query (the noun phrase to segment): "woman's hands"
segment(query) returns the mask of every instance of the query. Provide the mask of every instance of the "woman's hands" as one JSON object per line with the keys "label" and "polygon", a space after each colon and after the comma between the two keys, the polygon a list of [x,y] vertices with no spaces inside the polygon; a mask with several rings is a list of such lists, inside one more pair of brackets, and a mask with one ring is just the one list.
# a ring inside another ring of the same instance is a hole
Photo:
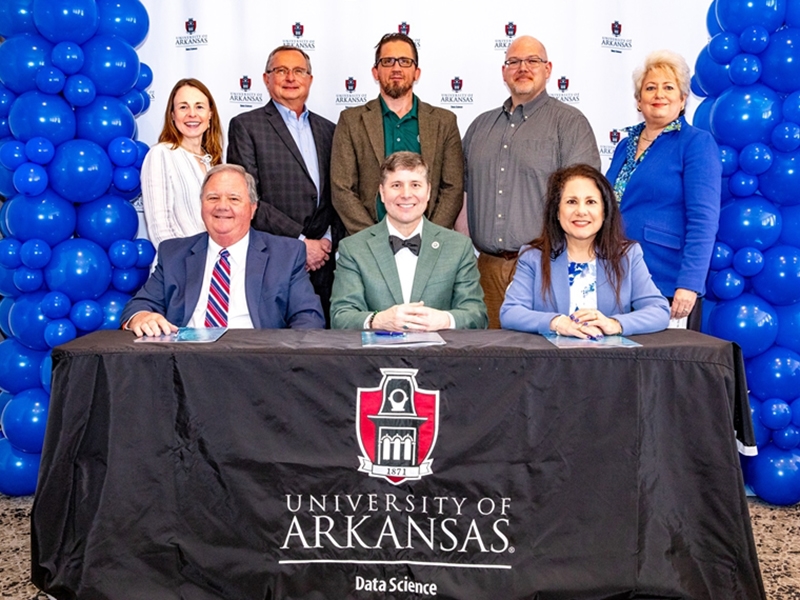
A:
{"label": "woman's hands", "polygon": [[575,337],[582,339],[601,339],[606,335],[620,335],[622,331],[622,326],[617,320],[606,316],[597,309],[579,309],[570,316],[560,315],[554,318],[550,324],[550,329],[560,335]]}

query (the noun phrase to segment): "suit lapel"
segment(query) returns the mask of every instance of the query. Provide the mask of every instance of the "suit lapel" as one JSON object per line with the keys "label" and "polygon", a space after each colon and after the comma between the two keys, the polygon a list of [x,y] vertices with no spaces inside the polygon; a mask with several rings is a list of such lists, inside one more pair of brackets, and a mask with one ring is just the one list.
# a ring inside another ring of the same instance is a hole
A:
{"label": "suit lapel", "polygon": [[369,140],[378,163],[382,163],[385,157],[385,147],[383,125],[383,118],[381,110],[380,100],[378,99],[368,103],[362,117]]}
{"label": "suit lapel", "polygon": [[246,302],[251,320],[255,329],[261,328],[259,309],[260,303],[260,295],[262,291],[262,283],[265,278],[265,273],[269,259],[268,248],[263,236],[253,234],[253,230],[251,228],[245,268],[245,286]]}
{"label": "suit lapel", "polygon": [[381,227],[376,228],[372,238],[367,241],[367,244],[373,254],[379,270],[392,296],[393,304],[403,304],[402,290],[395,260],[388,239],[388,230],[385,219],[381,223]]}
{"label": "suit lapel", "polygon": [[203,291],[201,288],[205,272],[205,265],[207,256],[208,244],[208,234],[202,236],[193,244],[188,253],[185,260],[186,291],[185,296],[185,304],[183,310],[183,314],[186,318],[176,320],[188,322],[191,318],[194,311],[200,301],[207,302],[207,298],[200,298]]}
{"label": "suit lapel", "polygon": [[439,234],[438,230],[435,232],[428,222],[424,222],[422,230],[420,252],[419,254],[410,298],[412,302],[421,300],[428,281],[441,254],[441,244],[437,239]]}
{"label": "suit lapel", "polygon": [[[322,204],[323,191],[327,183],[328,169],[324,166],[329,164],[329,156],[325,156],[325,149],[322,143],[323,136],[319,130],[317,121],[314,114],[309,113],[309,121],[311,128],[317,155],[319,170],[319,184],[320,188],[318,191],[320,198],[320,204]],[[306,168],[304,162],[304,169]]]}
{"label": "suit lapel", "polygon": [[305,174],[310,180],[310,175],[301,153],[290,133],[288,128],[279,111],[271,100],[265,107],[268,121],[275,130],[278,136],[301,166]]}
{"label": "suit lapel", "polygon": [[566,249],[551,263],[551,280],[555,298],[557,312],[569,315],[571,312],[569,280],[568,257]]}
{"label": "suit lapel", "polygon": [[421,154],[429,166],[429,169],[433,169],[433,165],[438,162],[439,157],[436,156],[437,142],[437,128],[430,112],[430,107],[418,99],[418,123]]}

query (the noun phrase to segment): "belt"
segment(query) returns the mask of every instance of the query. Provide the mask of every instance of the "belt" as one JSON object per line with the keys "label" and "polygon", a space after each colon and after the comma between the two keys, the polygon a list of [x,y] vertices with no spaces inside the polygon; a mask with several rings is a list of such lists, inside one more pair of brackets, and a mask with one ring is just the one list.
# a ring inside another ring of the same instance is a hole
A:
{"label": "belt", "polygon": [[518,257],[518,251],[501,251],[496,253],[488,252],[483,252],[483,253],[494,257],[499,258],[506,260],[516,260]]}

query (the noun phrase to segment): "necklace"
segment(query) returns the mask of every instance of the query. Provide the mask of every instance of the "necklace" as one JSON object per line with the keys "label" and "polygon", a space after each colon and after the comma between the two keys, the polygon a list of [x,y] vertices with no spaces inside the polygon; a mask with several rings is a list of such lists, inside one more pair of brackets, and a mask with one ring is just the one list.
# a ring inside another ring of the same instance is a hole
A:
{"label": "necklace", "polygon": [[204,166],[206,171],[211,167],[212,157],[211,155],[207,153],[203,154],[192,151],[181,145],[183,149],[198,159]]}
{"label": "necklace", "polygon": [[653,141],[653,139],[647,138],[644,133],[640,134],[640,136],[644,141],[651,142]]}

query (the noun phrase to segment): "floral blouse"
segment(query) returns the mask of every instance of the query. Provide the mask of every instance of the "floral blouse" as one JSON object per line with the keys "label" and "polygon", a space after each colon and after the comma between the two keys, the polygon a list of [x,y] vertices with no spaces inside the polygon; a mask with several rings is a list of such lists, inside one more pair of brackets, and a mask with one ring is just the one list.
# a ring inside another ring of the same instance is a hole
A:
{"label": "floral blouse", "polygon": [[593,309],[597,309],[597,261],[595,259],[589,262],[581,263],[569,261],[570,314],[577,310],[586,308]]}
{"label": "floral blouse", "polygon": [[[619,172],[616,180],[614,183],[614,188],[617,202],[621,202],[626,187],[638,165],[643,161],[652,147],[652,143],[636,160],[635,156],[638,145],[639,138],[645,127],[645,121],[638,124],[624,129],[628,135],[628,141],[626,149],[626,159]],[[680,117],[670,123],[663,129],[662,134],[681,130],[681,124]]]}

